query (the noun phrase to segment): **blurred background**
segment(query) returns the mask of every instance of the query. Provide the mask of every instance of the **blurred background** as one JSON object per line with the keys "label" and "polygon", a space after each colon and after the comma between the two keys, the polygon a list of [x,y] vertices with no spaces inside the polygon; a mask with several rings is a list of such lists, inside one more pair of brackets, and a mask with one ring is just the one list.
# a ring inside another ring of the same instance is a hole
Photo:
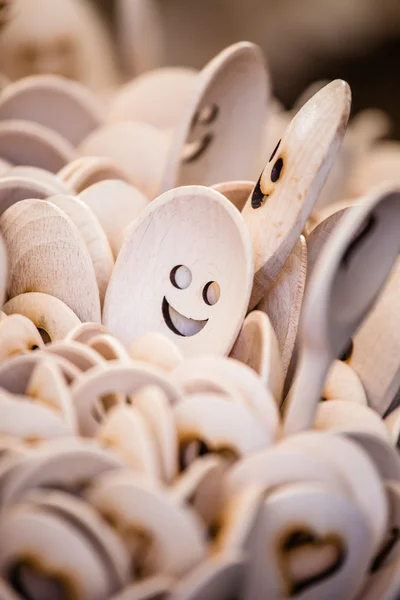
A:
{"label": "blurred background", "polygon": [[[51,47],[43,41],[43,30],[54,30],[55,22],[60,31],[81,31],[81,37],[90,38],[89,32],[96,22],[96,35],[102,39],[102,53],[95,48],[85,76],[93,87],[101,87],[102,79],[125,80],[148,69],[165,65],[182,65],[200,68],[223,47],[240,40],[251,40],[263,48],[270,67],[275,95],[286,108],[291,108],[303,90],[314,80],[342,77],[349,82],[353,91],[353,115],[364,108],[374,107],[383,109],[393,121],[390,136],[400,139],[400,0],[157,0],[156,0],[8,0],[10,10],[1,36],[0,51],[0,71],[12,79],[31,72],[58,72],[78,78],[79,65],[59,67],[73,49],[67,35],[58,36],[57,60],[54,56],[56,46]],[[15,46],[19,51],[13,59]],[[84,27],[90,19],[91,27]]]}

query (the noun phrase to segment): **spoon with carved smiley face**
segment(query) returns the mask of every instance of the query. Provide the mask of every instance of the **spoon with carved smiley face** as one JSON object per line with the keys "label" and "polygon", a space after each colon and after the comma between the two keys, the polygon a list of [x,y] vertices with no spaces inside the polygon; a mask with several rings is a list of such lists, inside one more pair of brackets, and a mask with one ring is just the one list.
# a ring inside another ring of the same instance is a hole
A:
{"label": "spoon with carved smiley face", "polygon": [[300,327],[299,360],[293,384],[285,403],[284,434],[289,435],[304,429],[312,428],[318,403],[327,373],[333,360],[345,351],[350,339],[372,307],[390,272],[400,250],[400,239],[398,233],[400,226],[400,188],[392,186],[376,189],[365,201],[349,210],[343,217],[327,241],[315,266],[305,297]]}
{"label": "spoon with carved smiley face", "polygon": [[345,81],[335,80],[326,86],[309,100],[294,117],[272,154],[242,212],[243,217],[253,239],[255,266],[255,276],[250,308],[254,308],[276,279],[280,271],[296,244],[331,169],[345,133],[350,110],[351,98],[350,88]]}
{"label": "spoon with carved smiley face", "polygon": [[142,334],[153,332],[162,333],[176,344],[185,357],[205,353],[220,355],[228,354],[238,334],[246,312],[252,286],[253,270],[251,241],[240,214],[228,199],[215,190],[200,186],[188,186],[171,190],[153,201],[134,222],[127,231],[125,241],[119,253],[105,297],[103,317],[105,326],[127,346]]}

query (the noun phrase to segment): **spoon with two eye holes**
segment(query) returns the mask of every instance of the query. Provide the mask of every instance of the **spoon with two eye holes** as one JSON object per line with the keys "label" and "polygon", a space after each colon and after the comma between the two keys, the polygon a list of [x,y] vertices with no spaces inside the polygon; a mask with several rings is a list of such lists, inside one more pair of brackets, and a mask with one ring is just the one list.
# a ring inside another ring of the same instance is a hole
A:
{"label": "spoon with two eye holes", "polygon": [[352,208],[345,214],[328,240],[314,269],[304,301],[299,336],[299,360],[293,383],[283,407],[283,435],[287,436],[312,427],[316,410],[327,373],[333,360],[341,354],[373,305],[391,270],[400,250],[400,187],[386,185],[376,189],[359,205]]}

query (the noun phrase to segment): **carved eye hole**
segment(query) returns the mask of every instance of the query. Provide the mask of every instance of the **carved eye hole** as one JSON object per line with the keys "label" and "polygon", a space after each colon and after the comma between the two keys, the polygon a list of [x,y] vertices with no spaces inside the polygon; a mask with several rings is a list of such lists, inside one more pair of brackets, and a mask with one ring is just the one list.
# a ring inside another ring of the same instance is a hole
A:
{"label": "carved eye hole", "polygon": [[351,338],[350,339],[348,343],[339,358],[339,360],[343,362],[347,362],[351,357],[353,352],[353,342]]}
{"label": "carved eye hole", "polygon": [[220,297],[220,288],[217,282],[210,281],[206,284],[203,289],[203,298],[205,303],[211,306],[215,305],[218,301]]}
{"label": "carved eye hole", "polygon": [[182,265],[179,265],[174,267],[171,271],[170,276],[170,280],[173,286],[180,290],[185,289],[190,286],[192,279],[192,275],[190,270],[186,266]]}
{"label": "carved eye hole", "polygon": [[276,161],[271,171],[271,181],[274,183],[278,181],[281,175],[284,163],[283,164],[283,160],[280,156]]}
{"label": "carved eye hole", "polygon": [[251,201],[251,205],[253,209],[257,209],[261,207],[264,203],[268,195],[263,194],[262,190],[261,189],[261,179],[262,175],[261,175],[253,191]]}

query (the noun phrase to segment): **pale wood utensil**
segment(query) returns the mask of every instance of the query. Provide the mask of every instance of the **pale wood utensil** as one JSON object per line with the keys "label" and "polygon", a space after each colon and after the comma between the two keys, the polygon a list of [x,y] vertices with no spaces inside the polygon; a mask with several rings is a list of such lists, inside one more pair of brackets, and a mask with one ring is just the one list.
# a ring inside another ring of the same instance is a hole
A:
{"label": "pale wood utensil", "polygon": [[[33,371],[36,366],[44,357],[38,350],[30,353],[12,358],[3,365],[0,366],[0,387],[14,394],[24,394]],[[54,355],[50,358],[57,363],[69,385],[73,380],[79,376],[81,372],[78,368],[63,357]],[[47,359],[50,355],[45,355]]]}
{"label": "pale wood utensil", "polygon": [[363,386],[359,378],[355,372],[347,363],[342,360],[335,360],[330,367],[328,374],[325,381],[322,393],[322,399],[330,401],[339,399],[348,401],[362,405],[367,407],[367,397]]}
{"label": "pale wood utensil", "polygon": [[104,110],[97,96],[86,87],[79,83],[56,75],[37,75],[20,79],[6,87],[0,94],[0,121],[9,120],[22,120],[37,123],[57,132],[74,146],[78,145],[90,132],[100,126],[104,120]]}
{"label": "pale wood utensil", "polygon": [[367,406],[358,404],[346,399],[339,398],[331,400],[327,402],[320,402],[317,407],[315,415],[314,428],[320,431],[331,431],[336,433],[363,432],[367,432],[381,437],[387,442],[391,441],[388,431],[379,415],[372,409]]}
{"label": "pale wood utensil", "polygon": [[[45,597],[50,598],[52,588],[61,589],[63,593],[68,593],[68,588],[78,589],[82,597],[106,600],[115,589],[101,552],[96,547],[89,536],[82,535],[81,530],[61,513],[44,509],[34,503],[26,503],[8,511],[0,520],[0,529],[3,543],[0,553],[0,571],[4,576],[12,565],[14,569],[13,578],[25,596],[31,586],[38,592],[46,590],[46,579],[48,588]],[[35,548],[33,564],[25,559],[30,553],[32,548]],[[68,554],[64,551],[68,547]]]}
{"label": "pale wood utensil", "polygon": [[400,387],[400,341],[398,333],[398,293],[400,278],[400,261],[398,258],[393,270],[376,304],[352,339],[352,351],[348,360],[349,364],[356,372],[364,385],[370,406],[374,408],[380,415],[384,415],[398,405],[397,395]]}
{"label": "pale wood utensil", "polygon": [[160,369],[165,372],[171,372],[179,366],[183,360],[183,355],[175,343],[164,335],[160,333],[150,332],[140,336],[133,341],[129,348],[129,354],[132,359],[146,362]]}
{"label": "pale wood utensil", "polygon": [[115,337],[110,335],[107,333],[103,333],[93,336],[86,342],[82,343],[87,343],[88,347],[94,350],[106,360],[109,361],[117,360],[121,362],[131,363],[131,358],[125,348]]}
{"label": "pale wood utensil", "polygon": [[44,352],[48,355],[56,355],[64,358],[77,367],[80,371],[84,372],[100,365],[105,364],[104,358],[91,348],[86,345],[76,341],[70,341],[62,340],[46,345]]}
{"label": "pale wood utensil", "polygon": [[93,263],[85,243],[73,222],[62,210],[50,202],[39,200],[23,200],[10,207],[0,218],[0,228],[6,244],[9,262],[8,294],[11,298],[22,293],[34,291],[53,295],[67,304],[82,321],[100,321],[100,300]]}
{"label": "pale wood utensil", "polygon": [[250,307],[254,307],[261,299],[274,282],[295,245],[316,202],[337,154],[344,136],[349,115],[351,100],[350,88],[344,81],[336,80],[329,84],[309,100],[297,114],[291,122],[267,163],[252,194],[244,208],[242,214],[253,241],[255,266],[255,277]]}
{"label": "pale wood utensil", "polygon": [[25,316],[35,325],[37,329],[42,330],[52,342],[64,339],[68,333],[80,324],[80,320],[72,310],[64,303],[56,297],[38,292],[28,292],[14,297],[3,306],[3,310],[8,316],[17,313]]}
{"label": "pale wood utensil", "polygon": [[199,565],[190,573],[172,587],[172,591],[169,597],[172,600],[202,600],[206,598],[209,600],[229,600],[240,594],[241,586],[245,573],[245,555],[222,553],[216,553]]}
{"label": "pale wood utensil", "polygon": [[191,184],[213,185],[221,181],[252,179],[255,156],[260,148],[262,131],[261,126],[266,116],[270,90],[269,78],[260,47],[247,42],[241,42],[226,48],[211,60],[197,76],[194,88],[184,109],[179,123],[174,132],[164,174],[161,190],[165,191],[175,186]]}
{"label": "pale wood utensil", "polygon": [[72,196],[59,195],[49,197],[47,200],[62,210],[72,221],[80,233],[85,243],[92,261],[94,269],[99,292],[101,307],[103,304],[104,298],[107,286],[111,276],[114,264],[114,258],[106,235],[98,219],[86,203],[80,199]]}
{"label": "pale wood utensil", "polygon": [[321,221],[319,223],[306,237],[307,251],[307,281],[310,281],[311,274],[318,259],[326,242],[344,215],[348,212],[348,208],[345,208],[338,211],[334,212],[329,216]]}
{"label": "pale wood utensil", "polygon": [[352,500],[362,513],[368,523],[369,527],[373,534],[373,552],[377,551],[384,539],[386,530],[388,514],[388,505],[383,483],[378,470],[373,462],[359,444],[348,437],[326,432],[307,431],[287,438],[281,442],[283,449],[295,451],[301,455],[305,453],[314,457],[318,456],[337,472],[346,487],[348,498]]}
{"label": "pale wood utensil", "polygon": [[167,134],[146,123],[130,121],[107,124],[91,133],[78,147],[78,152],[87,156],[100,156],[110,158],[115,161],[122,170],[128,174],[131,183],[150,199],[157,197],[161,188],[161,182],[165,167],[170,142]]}
{"label": "pale wood utensil", "polygon": [[284,379],[287,374],[295,346],[308,268],[308,257],[305,239],[301,236],[271,288],[257,306],[257,310],[265,312],[269,318],[277,336],[281,357],[283,375]]}
{"label": "pale wood utensil", "polygon": [[[199,378],[203,376],[204,380],[213,383],[225,383],[226,396],[231,399],[239,394],[239,403],[243,403],[251,409],[252,413],[256,415],[257,420],[262,420],[263,426],[267,428],[269,439],[275,439],[279,426],[279,419],[277,405],[271,393],[263,384],[259,377],[248,366],[230,358],[201,356],[191,359],[186,359],[175,369],[171,379],[179,385],[190,378]],[[234,395],[230,394],[228,389],[233,386]]]}
{"label": "pale wood utensil", "polygon": [[250,544],[248,570],[242,597],[248,600],[257,598],[260,590],[266,590],[267,597],[278,599],[299,595],[306,600],[316,600],[320,598],[352,598],[361,587],[371,559],[373,550],[373,541],[369,524],[355,504],[338,492],[311,482],[283,486],[273,491],[269,494],[261,508],[261,513]]}
{"label": "pale wood utensil", "polygon": [[0,123],[0,157],[15,165],[26,165],[39,167],[50,171],[56,173],[64,166],[73,160],[75,153],[73,146],[64,138],[56,132],[37,123],[19,120],[8,120]]}
{"label": "pale wood utensil", "polygon": [[[106,295],[103,312],[103,323],[127,346],[142,333],[161,332],[173,341],[185,356],[207,353],[228,354],[238,334],[247,308],[253,274],[250,239],[239,213],[226,198],[214,190],[200,186],[187,186],[167,192],[152,202],[130,227],[124,244],[118,256]],[[151,291],[146,285],[149,273],[155,273]]]}
{"label": "pale wood utensil", "polygon": [[90,186],[102,181],[112,179],[118,179],[129,183],[129,177],[117,163],[111,159],[106,157],[85,157],[78,158],[74,162],[78,163],[77,168],[71,166],[74,164],[66,165],[74,171],[69,175],[67,170],[62,169],[59,173],[59,176],[64,178],[77,195]]}
{"label": "pale wood utensil", "polygon": [[103,228],[106,234],[115,258],[116,258],[125,239],[125,233],[126,229],[141,213],[149,204],[148,198],[136,188],[124,181],[113,179],[99,182],[89,186],[79,194],[79,199],[86,203],[96,216]]}
{"label": "pale wood utensil", "polygon": [[156,446],[155,441],[151,435],[147,424],[141,413],[133,406],[129,406],[121,404],[110,409],[105,416],[96,437],[102,444],[116,452],[133,471],[143,475],[150,479],[158,481],[161,475]]}
{"label": "pale wood utensil", "polygon": [[8,208],[19,201],[33,198],[38,199],[45,199],[53,195],[54,195],[54,187],[43,181],[22,175],[14,175],[8,174],[0,179],[0,211],[2,215]]}
{"label": "pale wood utensil", "polygon": [[170,591],[174,582],[174,578],[163,575],[155,575],[155,576],[147,578],[141,581],[137,581],[127,586],[121,591],[112,597],[110,600],[167,600],[170,596]]}
{"label": "pale wood utensil", "polygon": [[27,318],[19,314],[15,314],[5,318],[0,321],[0,364],[6,363],[8,359],[19,354],[23,354],[35,349],[44,347],[43,341],[38,331],[32,322]]}
{"label": "pale wood utensil", "polygon": [[31,398],[35,398],[40,402],[56,410],[61,413],[63,419],[72,433],[76,435],[78,430],[77,425],[77,420],[70,393],[64,377],[60,369],[54,361],[43,358],[34,369],[28,383],[26,390],[26,394]]}
{"label": "pale wood utensil", "polygon": [[133,557],[135,564],[141,567],[142,575],[152,575],[158,572],[174,576],[181,576],[206,557],[206,547],[203,530],[197,518],[193,512],[175,502],[164,489],[130,471],[122,470],[99,476],[84,494],[86,500],[102,514],[111,515],[123,539],[129,535],[134,541],[135,531],[148,539],[150,546],[147,552],[138,545]]}
{"label": "pale wood utensil", "polygon": [[130,365],[120,364],[112,364],[105,362],[104,366],[100,365],[81,375],[74,383],[71,389],[72,397],[78,417],[80,433],[84,436],[93,436],[99,428],[102,414],[105,408],[100,405],[100,399],[109,394],[123,394],[129,397],[146,386],[153,385],[161,388],[172,405],[180,401],[181,394],[178,388],[160,371],[152,368],[148,365],[140,363]]}
{"label": "pale wood utensil", "polygon": [[251,367],[260,377],[266,387],[270,390],[279,406],[281,399],[284,379],[278,340],[269,318],[266,313],[257,310],[248,314],[243,323],[243,326],[229,356]]}
{"label": "pale wood utensil", "polygon": [[133,395],[132,400],[133,405],[140,411],[150,430],[155,442],[161,469],[162,480],[169,484],[174,480],[178,470],[178,438],[172,409],[167,396],[159,387],[153,386],[148,386],[138,391]]}
{"label": "pale wood utensil", "polygon": [[184,110],[197,83],[198,74],[196,70],[184,67],[162,67],[142,74],[120,88],[111,102],[108,117],[110,121],[135,121],[148,123],[159,129],[168,131],[176,128],[180,121]]}
{"label": "pale wood utensil", "polygon": [[24,165],[20,166],[13,166],[8,174],[8,177],[12,177],[17,176],[26,177],[30,179],[34,179],[45,184],[53,189],[53,195],[60,194],[66,194],[71,195],[73,192],[71,188],[57,175],[45,169]]}
{"label": "pale wood utensil", "polygon": [[299,361],[293,384],[285,404],[284,434],[288,435],[311,427],[328,369],[333,359],[340,355],[374,303],[389,274],[400,248],[400,241],[397,234],[397,229],[400,218],[400,193],[394,188],[377,189],[363,204],[355,207],[343,217],[326,243],[314,271],[303,306]]}
{"label": "pale wood utensil", "polygon": [[212,453],[219,453],[230,460],[234,460],[260,449],[273,443],[273,438],[261,420],[257,420],[257,416],[246,404],[233,402],[223,396],[210,393],[188,395],[184,401],[174,406],[174,416],[179,438],[182,465],[187,466],[197,457],[197,453],[203,448]]}
{"label": "pale wood utensil", "polygon": [[65,341],[72,341],[72,340],[86,344],[93,338],[99,335],[105,334],[109,333],[107,329],[102,324],[93,322],[87,322],[78,324],[72,329],[68,333],[65,337]]}
{"label": "pale wood utensil", "polygon": [[227,182],[224,182],[213,185],[213,189],[217,190],[230,200],[235,207],[241,212],[244,208],[245,204],[253,190],[255,186],[255,183],[251,181],[231,181]]}

